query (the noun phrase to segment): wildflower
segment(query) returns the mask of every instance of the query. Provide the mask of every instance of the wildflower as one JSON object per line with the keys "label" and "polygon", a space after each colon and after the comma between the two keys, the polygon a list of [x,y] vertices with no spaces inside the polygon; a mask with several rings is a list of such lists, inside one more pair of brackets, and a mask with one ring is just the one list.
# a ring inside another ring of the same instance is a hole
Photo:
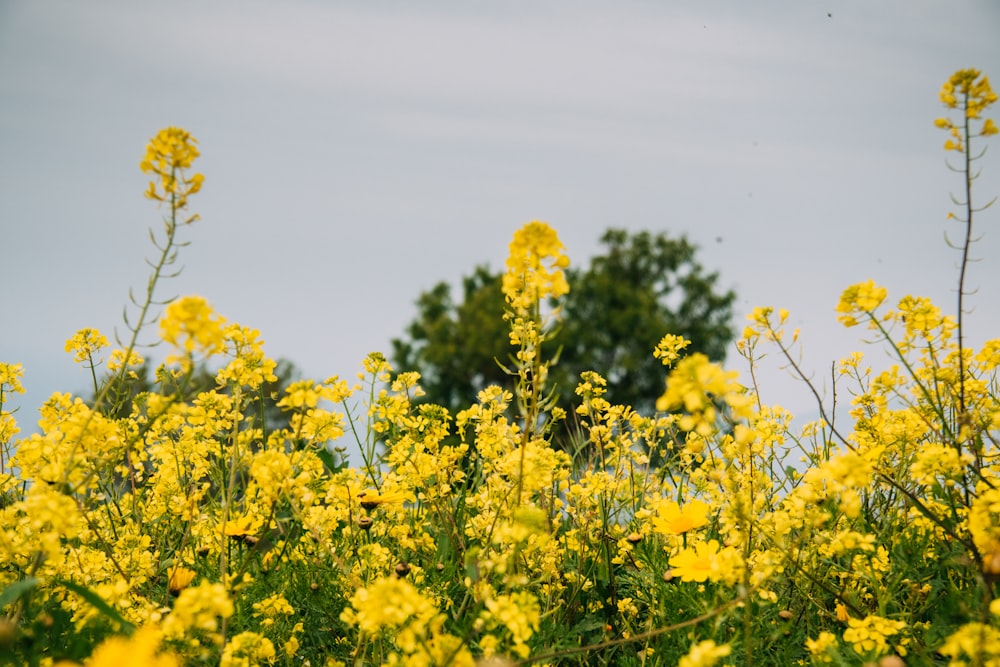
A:
{"label": "wildflower", "polygon": [[[125,367],[130,368],[136,368],[141,367],[144,362],[144,358],[139,353],[134,351],[130,352],[126,359],[126,350],[118,348],[112,351],[107,363],[107,370],[115,372]],[[130,376],[134,378],[138,377],[134,371],[130,371]]]}
{"label": "wildflower", "polygon": [[198,192],[202,186],[205,177],[198,172],[189,178],[184,178],[184,171],[192,166],[195,159],[199,157],[196,140],[185,130],[173,126],[161,130],[147,144],[145,157],[139,164],[143,173],[151,173],[158,177],[159,183],[155,180],[149,182],[145,197],[158,201],[171,201],[179,208],[184,208],[187,197]]}
{"label": "wildflower", "polygon": [[725,371],[717,364],[710,362],[707,356],[701,353],[695,353],[681,360],[671,372],[667,380],[665,393],[657,399],[656,410],[666,412],[684,412],[677,423],[683,431],[693,431],[702,436],[708,436],[715,430],[718,414],[717,399],[728,405],[734,418],[750,416],[750,401],[743,388],[736,381],[739,374],[735,371]]}
{"label": "wildflower", "polygon": [[[1000,662],[1000,630],[992,626],[976,622],[972,622],[962,626],[948,637],[937,652],[952,659],[949,665],[988,665],[993,666]],[[969,661],[962,660],[963,656]]]}
{"label": "wildflower", "polygon": [[229,598],[223,584],[203,582],[197,586],[187,588],[181,592],[175,603],[171,614],[163,621],[162,626],[165,637],[173,639],[181,638],[190,631],[200,631],[212,634],[218,632],[219,618],[229,618],[233,613],[233,605]]}
{"label": "wildflower", "polygon": [[526,643],[539,628],[541,612],[538,600],[530,593],[525,590],[511,595],[488,596],[485,601],[486,609],[482,615],[486,628],[491,629],[502,626],[510,636],[513,643],[512,650],[523,659],[528,657],[530,650]]}
{"label": "wildflower", "polygon": [[168,589],[172,595],[176,595],[189,586],[194,579],[196,575],[195,571],[180,565],[176,565],[170,569],[168,577]]}
{"label": "wildflower", "polygon": [[515,311],[530,308],[549,297],[557,298],[568,293],[569,287],[563,272],[569,265],[569,260],[565,252],[565,248],[554,230],[544,222],[532,221],[515,232],[506,263],[507,270],[502,279],[502,288],[508,302]]}
{"label": "wildflower", "polygon": [[835,311],[842,314],[837,319],[849,328],[858,324],[857,315],[862,314],[871,315],[884,301],[889,293],[885,288],[877,286],[873,281],[869,281],[850,286],[843,292]]}
{"label": "wildflower", "polygon": [[[964,111],[966,135],[969,131],[968,121],[981,118],[983,111],[997,101],[998,97],[992,89],[988,78],[975,69],[957,70],[943,85],[939,93],[939,99],[947,108]],[[946,118],[935,119],[934,125],[939,128],[948,130],[952,138],[948,139],[944,145],[945,150],[965,151],[964,142],[959,129],[952,121]],[[996,134],[998,130],[993,120],[988,118],[983,120],[983,124],[978,134],[984,136]]]}
{"label": "wildflower", "polygon": [[708,524],[708,513],[710,509],[708,504],[698,499],[694,499],[685,504],[683,508],[676,502],[668,500],[658,503],[655,514],[651,519],[654,529],[664,535],[680,535]]}
{"label": "wildflower", "polygon": [[981,553],[989,553],[1000,549],[1000,489],[986,489],[974,500],[968,512],[967,519],[968,529],[976,546]]}
{"label": "wildflower", "polygon": [[[154,628],[144,627],[136,631],[131,637],[115,636],[103,641],[83,663],[84,667],[120,667],[124,665],[142,665],[146,667],[180,667],[181,662],[175,654],[168,652],[159,653],[160,635]],[[73,667],[78,663],[60,661],[54,667]]]}
{"label": "wildflower", "polygon": [[65,342],[65,352],[74,352],[74,361],[78,363],[93,363],[93,357],[102,349],[109,345],[108,339],[96,329],[88,328],[84,328],[75,333],[71,338]]}
{"label": "wildflower", "polygon": [[742,557],[734,547],[720,547],[719,541],[713,539],[707,542],[701,542],[693,546],[688,546],[676,555],[670,558],[669,563],[672,567],[671,574],[687,582],[721,581],[731,584],[739,580],[743,569]]}
{"label": "wildflower", "polygon": [[196,352],[209,355],[218,354],[224,351],[224,327],[225,319],[215,314],[212,308],[204,298],[197,296],[187,296],[174,301],[167,306],[160,322],[160,334],[163,340],[185,353],[185,357],[169,356],[166,362],[181,361],[186,369],[190,363],[190,357]]}
{"label": "wildflower", "polygon": [[20,364],[0,363],[0,398],[5,393],[24,393],[25,390],[21,384],[20,379],[23,375],[23,366]]}
{"label": "wildflower", "polygon": [[681,357],[682,351],[692,343],[683,337],[671,334],[666,334],[657,345],[653,354],[654,358],[660,359],[664,366],[670,366]]}
{"label": "wildflower", "polygon": [[220,667],[249,667],[261,664],[273,664],[276,656],[276,652],[273,643],[268,639],[256,633],[247,631],[232,637],[227,643],[221,655]]}
{"label": "wildflower", "polygon": [[940,478],[945,484],[954,483],[961,479],[966,466],[974,461],[973,454],[966,452],[961,452],[953,446],[942,443],[928,443],[923,445],[917,453],[914,461],[910,468],[910,476],[915,482],[925,485],[932,485]]}
{"label": "wildflower", "polygon": [[295,610],[282,594],[277,593],[253,604],[254,616],[258,618],[264,618],[260,623],[264,626],[269,626],[274,624],[276,618],[283,616],[290,616],[294,614]]}
{"label": "wildflower", "polygon": [[851,617],[845,604],[839,603],[835,605],[835,614],[838,621],[843,622],[847,622]]}
{"label": "wildflower", "polygon": [[401,504],[407,501],[410,494],[400,491],[390,493],[382,494],[372,491],[364,491],[358,494],[359,504],[364,508],[370,510],[384,504]]}
{"label": "wildflower", "polygon": [[815,662],[822,663],[833,663],[835,652],[838,642],[835,635],[827,631],[823,631],[818,635],[816,639],[807,639],[805,643],[807,649]]}
{"label": "wildflower", "polygon": [[366,587],[357,589],[349,600],[350,607],[343,611],[340,618],[349,625],[356,625],[362,633],[371,636],[383,629],[392,629],[396,631],[395,644],[406,653],[414,653],[422,641],[444,622],[434,603],[407,580],[395,577],[382,577]]}
{"label": "wildflower", "polygon": [[902,632],[906,627],[906,623],[902,621],[895,621],[874,615],[870,615],[863,619],[848,619],[848,627],[843,634],[844,641],[852,644],[855,651],[860,655],[867,656],[871,654],[880,655],[886,653],[889,649],[888,639]]}
{"label": "wildflower", "polygon": [[692,646],[687,655],[681,658],[677,667],[710,667],[718,662],[718,660],[729,655],[732,648],[728,645],[718,645],[712,640],[705,640]]}

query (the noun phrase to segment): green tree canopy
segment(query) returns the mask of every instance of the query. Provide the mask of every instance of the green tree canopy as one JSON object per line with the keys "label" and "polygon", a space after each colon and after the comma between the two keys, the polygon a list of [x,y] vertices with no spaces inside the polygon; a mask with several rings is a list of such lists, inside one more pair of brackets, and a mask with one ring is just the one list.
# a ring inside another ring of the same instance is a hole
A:
{"label": "green tree canopy", "polygon": [[[582,371],[595,370],[608,379],[607,400],[650,412],[664,387],[665,369],[651,354],[665,333],[682,335],[693,342],[687,352],[700,351],[715,360],[722,360],[734,333],[731,318],[735,292],[719,290],[717,272],[707,272],[696,260],[697,247],[684,238],[674,239],[663,233],[637,232],[609,228],[600,239],[604,251],[591,259],[589,266],[567,270],[570,292],[563,302],[563,320],[546,353],[550,359],[560,349],[558,362],[549,372],[563,406],[569,410],[577,402],[573,393]],[[448,407],[453,413],[472,404],[478,391],[492,383],[511,388],[512,381],[497,363],[506,363],[511,353],[500,274],[480,265],[462,281],[461,300],[454,300],[450,284],[441,282],[417,298],[417,317],[407,326],[404,337],[392,340],[395,369],[420,371],[427,401]]]}

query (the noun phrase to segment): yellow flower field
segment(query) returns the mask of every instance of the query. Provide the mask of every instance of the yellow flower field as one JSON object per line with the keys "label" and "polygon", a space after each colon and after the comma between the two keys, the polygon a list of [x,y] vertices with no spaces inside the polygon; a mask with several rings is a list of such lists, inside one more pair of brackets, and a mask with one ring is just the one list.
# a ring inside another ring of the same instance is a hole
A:
{"label": "yellow flower field", "polygon": [[[953,217],[964,238],[953,315],[917,295],[896,296],[870,281],[847,287],[830,315],[847,327],[861,326],[889,367],[872,370],[859,352],[837,366],[837,395],[850,406],[838,415],[796,365],[798,332],[785,332],[786,311],[768,306],[753,310],[739,344],[742,369],[720,368],[668,330],[654,353],[664,364],[664,384],[655,415],[608,403],[601,368],[581,374],[575,405],[557,404],[542,346],[558,325],[569,259],[555,229],[537,220],[515,230],[503,280],[515,391],[485,388],[457,414],[421,401],[420,377],[372,352],[357,377],[293,382],[277,403],[290,417],[287,427],[269,430],[261,414],[262,386],[275,376],[259,330],[227,320],[201,295],[159,302],[156,288],[173,274],[197,193],[212,183],[196,170],[198,143],[185,129],[165,128],[151,140],[139,167],[151,177],[145,195],[165,213],[151,233],[154,250],[147,287],[126,312],[128,338],[114,344],[93,328],[71,335],[65,349],[92,374],[93,398],[54,393],[39,410],[40,432],[22,437],[8,401],[22,390],[20,364],[0,362],[0,665],[428,666],[521,665],[1000,665],[1000,337],[974,350],[964,345],[965,271],[983,204],[973,201],[973,183],[996,125],[986,114],[997,98],[984,74],[961,69],[940,89],[946,150],[963,181]],[[762,404],[751,379],[764,353],[779,354],[817,400],[821,419],[799,426],[781,406]],[[115,390],[140,366],[153,336],[160,344],[155,390],[134,395]],[[216,387],[192,396],[184,391],[196,366],[214,368]],[[553,429],[572,418],[582,425],[573,448],[555,448]],[[347,461],[332,441],[356,437],[362,461]]]}

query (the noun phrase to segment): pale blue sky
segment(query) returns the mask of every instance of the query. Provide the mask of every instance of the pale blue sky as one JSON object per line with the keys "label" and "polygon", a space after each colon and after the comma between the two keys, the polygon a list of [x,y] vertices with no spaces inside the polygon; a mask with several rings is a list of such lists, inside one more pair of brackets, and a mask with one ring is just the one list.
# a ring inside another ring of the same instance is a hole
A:
{"label": "pale blue sky", "polygon": [[[953,312],[956,255],[944,244],[950,193],[962,185],[944,163],[937,88],[956,68],[980,67],[1000,84],[1000,4],[992,0],[843,0],[662,2],[417,2],[0,0],[0,244],[4,277],[0,291],[0,361],[23,363],[28,395],[18,400],[23,428],[31,430],[39,404],[53,391],[86,391],[87,377],[63,350],[64,340],[86,325],[112,334],[131,286],[141,290],[146,280],[147,227],[159,225],[160,212],[141,196],[147,179],[137,169],[146,141],[164,125],[182,125],[200,140],[205,187],[191,202],[204,220],[184,232],[183,275],[163,285],[160,295],[201,293],[227,318],[261,329],[269,355],[293,360],[309,377],[353,376],[367,351],[384,350],[414,314],[413,300],[439,280],[456,281],[480,262],[500,267],[514,229],[535,218],[556,227],[574,260],[584,263],[609,225],[685,234],[702,246],[701,260],[739,293],[738,318],[759,304],[786,308],[802,331],[805,365],[823,377],[864,332],[842,330],[832,311],[844,286],[870,278],[889,286],[892,297],[925,293]],[[974,342],[1000,335],[1000,213],[984,213],[969,283],[978,287],[970,329]],[[812,402],[801,387],[785,381],[775,362],[763,375],[765,400],[809,413]],[[1000,147],[993,147],[978,185],[981,202],[1000,192]],[[727,365],[746,370],[733,353]]]}

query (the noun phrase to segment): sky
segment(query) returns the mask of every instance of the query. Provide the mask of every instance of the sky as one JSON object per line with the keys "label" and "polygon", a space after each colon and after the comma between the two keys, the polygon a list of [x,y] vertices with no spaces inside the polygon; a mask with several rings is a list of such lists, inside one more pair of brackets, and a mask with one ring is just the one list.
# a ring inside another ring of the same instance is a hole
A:
{"label": "sky", "polygon": [[[1000,3],[990,0],[606,1],[408,2],[55,0],[0,0],[0,361],[23,364],[27,393],[12,400],[23,431],[33,431],[39,405],[55,390],[87,394],[88,377],[63,347],[80,327],[124,332],[121,316],[131,290],[143,290],[153,250],[146,229],[160,227],[163,212],[142,196],[148,179],[137,168],[147,142],[163,126],[183,126],[199,141],[204,188],[190,203],[202,220],[182,231],[181,275],[160,285],[159,296],[201,294],[223,317],[260,330],[269,356],[292,360],[307,378],[355,377],[367,352],[389,349],[416,313],[416,297],[442,280],[455,283],[482,263],[501,268],[514,230],[536,218],[555,227],[575,264],[585,265],[609,226],[685,236],[699,246],[699,261],[737,294],[737,327],[756,305],[789,309],[789,326],[801,328],[801,363],[828,397],[831,363],[858,349],[884,363],[884,348],[860,343],[866,332],[838,325],[834,308],[844,287],[870,278],[889,288],[891,301],[908,294],[928,296],[953,314],[959,255],[945,241],[961,239],[949,193],[961,191],[963,179],[946,165],[938,89],[956,69],[974,67],[1000,80]],[[978,215],[967,332],[973,345],[1000,334],[1000,206]],[[758,373],[763,399],[802,415],[816,412],[812,397],[771,354]],[[974,196],[982,204],[1000,192],[1000,145],[986,154]],[[747,379],[745,362],[733,351],[725,364]]]}

